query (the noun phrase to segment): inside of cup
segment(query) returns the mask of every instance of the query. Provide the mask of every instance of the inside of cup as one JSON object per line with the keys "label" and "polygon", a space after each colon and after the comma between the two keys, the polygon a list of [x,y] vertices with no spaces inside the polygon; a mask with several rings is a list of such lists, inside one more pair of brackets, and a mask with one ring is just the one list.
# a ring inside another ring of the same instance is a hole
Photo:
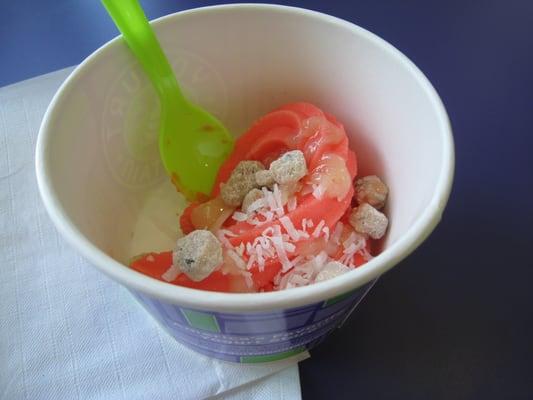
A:
{"label": "inside of cup", "polygon": [[[443,162],[441,127],[430,94],[421,83],[416,69],[392,48],[368,32],[331,18],[295,10],[256,7],[250,6],[206,9],[168,17],[156,23],[157,33],[184,90],[191,99],[219,117],[234,135],[240,135],[258,117],[288,102],[301,101],[313,103],[335,116],[344,124],[358,158],[360,176],[375,174],[380,175],[391,189],[386,211],[391,224],[384,245],[384,250],[403,236],[428,205],[434,193]],[[126,263],[131,255],[131,241],[138,226],[140,213],[158,190],[165,194],[154,223],[147,222],[147,230],[163,228],[177,231],[176,209],[183,206],[183,200],[163,189],[168,182],[157,153],[158,104],[155,94],[140,68],[122,41],[115,41],[90,58],[73,77],[56,107],[50,126],[52,130],[47,159],[52,187],[67,215],[90,241],[117,260]],[[146,242],[138,244],[138,249],[161,250],[170,242],[157,239],[150,233]]]}

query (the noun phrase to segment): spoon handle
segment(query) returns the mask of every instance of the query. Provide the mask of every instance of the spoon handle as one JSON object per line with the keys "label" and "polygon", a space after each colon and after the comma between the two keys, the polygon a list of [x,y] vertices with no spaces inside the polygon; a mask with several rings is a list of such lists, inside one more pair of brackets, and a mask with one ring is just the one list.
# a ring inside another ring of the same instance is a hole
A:
{"label": "spoon handle", "polygon": [[177,101],[184,104],[186,101],[178,84],[172,69],[138,1],[136,0],[101,0],[115,24],[123,36],[126,42],[139,61],[155,87],[162,101]]}

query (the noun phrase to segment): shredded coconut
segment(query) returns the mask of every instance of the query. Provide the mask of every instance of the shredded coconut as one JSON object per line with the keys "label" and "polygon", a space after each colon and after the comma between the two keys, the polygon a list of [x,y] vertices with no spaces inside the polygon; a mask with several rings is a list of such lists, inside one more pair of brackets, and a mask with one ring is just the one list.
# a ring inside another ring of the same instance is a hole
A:
{"label": "shredded coconut", "polygon": [[247,220],[248,219],[248,215],[244,213],[237,211],[235,211],[232,216],[232,219],[236,220],[234,221],[242,222]]}
{"label": "shredded coconut", "polygon": [[216,235],[218,239],[222,244],[225,248],[233,248],[233,247],[227,238],[228,237],[237,237],[237,235],[230,231],[226,229],[221,229],[216,232]]}
{"label": "shredded coconut", "polygon": [[265,207],[265,198],[263,197],[256,200],[248,206],[247,213],[250,214],[261,209],[261,208]]}
{"label": "shredded coconut", "polygon": [[234,251],[232,250],[228,250],[227,253],[228,256],[234,261],[236,265],[239,269],[243,270],[246,268],[246,264],[242,258]]}
{"label": "shredded coconut", "polygon": [[220,232],[221,233],[226,236],[231,237],[237,237],[238,235],[229,230],[225,229],[221,229]]}
{"label": "shredded coconut", "polygon": [[232,246],[231,244],[224,234],[219,231],[217,233],[217,237],[221,243],[225,248],[232,248]]}
{"label": "shredded coconut", "polygon": [[278,272],[275,277],[274,276],[273,282],[275,286],[279,286],[279,284],[281,280],[282,276],[281,272]]}
{"label": "shredded coconut", "polygon": [[284,217],[279,218],[280,223],[281,223],[289,235],[292,240],[297,241],[300,239],[300,235],[298,231],[295,228],[290,218],[286,216],[282,216]]}
{"label": "shredded coconut", "polygon": [[263,199],[263,194],[261,190],[254,188],[246,194],[242,202],[241,208],[243,212],[247,214],[251,214],[250,207],[253,204],[259,200]]}
{"label": "shredded coconut", "polygon": [[322,251],[314,258],[314,262],[320,267],[325,263],[328,257],[326,253],[323,251]]}
{"label": "shredded coconut", "polygon": [[290,253],[293,253],[295,251],[296,247],[294,244],[288,242],[284,242],[284,246],[286,251]]}
{"label": "shredded coconut", "polygon": [[308,233],[304,230],[299,230],[298,232],[301,238],[308,239],[310,237]]}
{"label": "shredded coconut", "polygon": [[276,209],[276,201],[275,201],[273,193],[264,187],[262,189],[264,198],[266,203],[266,205],[271,211],[275,211]]}
{"label": "shredded coconut", "polygon": [[270,237],[274,235],[274,229],[271,225],[270,227],[268,227],[260,234],[265,237]]}
{"label": "shredded coconut", "polygon": [[246,243],[246,252],[248,255],[253,254],[253,244],[249,243]]}
{"label": "shredded coconut", "polygon": [[293,275],[292,275],[289,283],[288,284],[287,288],[304,286],[308,285],[310,282],[309,280],[304,277],[300,275],[295,274]]}
{"label": "shredded coconut", "polygon": [[364,259],[367,261],[372,260],[370,259],[374,258],[368,251],[365,246],[360,252]]}
{"label": "shredded coconut", "polygon": [[288,201],[287,206],[287,210],[290,212],[294,211],[297,207],[297,197],[295,196],[291,196]]}
{"label": "shredded coconut", "polygon": [[281,240],[278,238],[273,238],[273,244],[275,248],[282,266],[282,271],[285,272],[291,269],[293,266],[292,264],[288,258],[283,245],[282,244]]}
{"label": "shredded coconut", "polygon": [[178,276],[179,276],[180,272],[179,268],[175,265],[171,265],[169,269],[161,276],[165,281],[170,282],[174,281]]}
{"label": "shredded coconut", "polygon": [[262,211],[258,213],[266,219],[260,224],[262,224],[267,222],[271,222],[274,218],[274,213],[271,211]]}
{"label": "shredded coconut", "polygon": [[252,268],[257,258],[258,257],[254,254],[252,254],[248,260],[248,261],[246,265],[246,269],[249,270]]}
{"label": "shredded coconut", "polygon": [[325,240],[328,241],[330,236],[330,232],[329,227],[325,226],[322,230],[322,231],[324,234]]}
{"label": "shredded coconut", "polygon": [[263,249],[267,250],[272,248],[270,240],[263,236],[262,235],[259,239],[259,241]]}
{"label": "shredded coconut", "polygon": [[322,269],[328,258],[327,254],[325,252],[321,252],[316,256],[308,256],[309,260],[305,263],[296,265],[292,270],[280,278],[278,286],[279,289],[285,289],[309,285],[314,280],[316,276]]}
{"label": "shredded coconut", "polygon": [[276,225],[274,228],[275,232],[271,239],[274,247],[277,253],[279,259],[282,265],[282,270],[283,272],[287,271],[291,269],[293,265],[289,260],[286,253],[283,241],[283,238],[281,234],[280,227]]}
{"label": "shredded coconut", "polygon": [[284,209],[280,190],[278,184],[274,184],[273,193],[273,195],[275,203],[275,209],[271,210],[274,211],[280,217],[284,215]]}
{"label": "shredded coconut", "polygon": [[298,267],[301,263],[303,259],[304,261],[304,256],[300,255],[296,257],[291,261],[294,267]]}
{"label": "shredded coconut", "polygon": [[345,225],[341,222],[338,222],[335,227],[334,231],[331,237],[332,241],[337,245],[340,244],[340,240],[344,226]]}
{"label": "shredded coconut", "polygon": [[263,255],[263,250],[261,245],[259,244],[255,246],[257,256],[257,260],[259,268],[259,272],[260,270],[262,272],[264,270],[265,262]]}
{"label": "shredded coconut", "polygon": [[245,281],[245,282],[248,288],[252,288],[253,286],[253,282],[252,275],[250,272],[244,271],[240,274],[244,277]]}
{"label": "shredded coconut", "polygon": [[315,184],[312,186],[313,188],[312,194],[316,199],[321,200],[325,191],[322,185],[317,185]]}
{"label": "shredded coconut", "polygon": [[351,243],[348,247],[343,250],[343,254],[352,254],[357,250],[357,246],[354,241],[354,243]]}
{"label": "shredded coconut", "polygon": [[312,234],[312,235],[314,238],[318,238],[320,235],[325,224],[325,221],[323,220],[322,219],[316,227]]}

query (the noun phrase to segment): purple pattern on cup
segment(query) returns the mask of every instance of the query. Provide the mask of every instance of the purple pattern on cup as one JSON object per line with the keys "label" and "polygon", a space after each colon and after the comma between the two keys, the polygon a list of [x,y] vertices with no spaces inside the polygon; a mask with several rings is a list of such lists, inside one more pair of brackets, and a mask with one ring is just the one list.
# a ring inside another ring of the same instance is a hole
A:
{"label": "purple pattern on cup", "polygon": [[322,341],[328,333],[345,321],[370,289],[376,281],[372,282],[353,291],[329,300],[301,307],[258,313],[223,313],[183,308],[171,303],[164,302],[139,292],[131,291],[135,298],[155,317],[171,336],[189,348],[205,355],[233,362],[266,362],[285,358],[310,349]]}

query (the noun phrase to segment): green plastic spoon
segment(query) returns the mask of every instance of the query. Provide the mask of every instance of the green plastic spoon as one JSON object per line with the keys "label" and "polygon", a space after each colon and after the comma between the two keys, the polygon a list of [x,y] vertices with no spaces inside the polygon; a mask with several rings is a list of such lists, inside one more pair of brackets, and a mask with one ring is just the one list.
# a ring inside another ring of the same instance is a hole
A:
{"label": "green plastic spoon", "polygon": [[181,91],[171,67],[163,52],[157,39],[140,5],[137,0],[102,0],[103,4],[156,89],[161,105],[161,120],[159,134],[159,147],[161,159],[175,186],[191,201],[210,193],[220,166],[233,149],[233,138],[219,120],[204,110],[188,101]]}

